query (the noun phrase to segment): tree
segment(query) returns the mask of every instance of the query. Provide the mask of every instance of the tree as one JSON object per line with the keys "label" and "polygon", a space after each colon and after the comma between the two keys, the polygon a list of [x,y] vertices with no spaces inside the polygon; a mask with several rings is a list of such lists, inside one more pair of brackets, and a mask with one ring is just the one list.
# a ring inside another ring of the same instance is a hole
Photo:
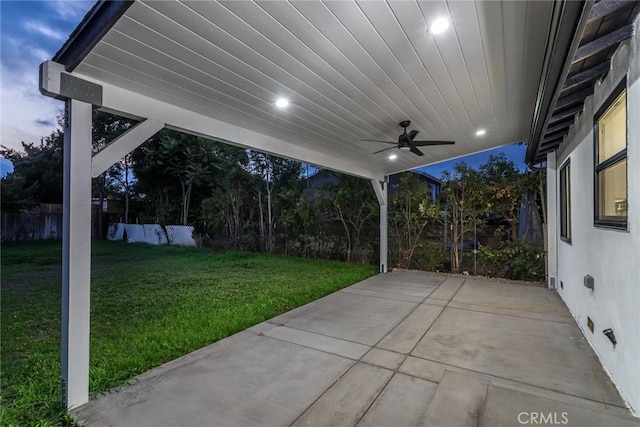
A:
{"label": "tree", "polygon": [[251,221],[250,207],[252,204],[255,184],[254,179],[246,169],[248,162],[248,158],[246,150],[226,144],[216,143],[213,150],[218,162],[218,172],[216,176],[215,184],[212,188],[211,197],[202,200],[202,219],[212,226],[225,229],[233,248],[237,250],[242,248],[242,242],[247,223]]}
{"label": "tree", "polygon": [[133,172],[138,179],[138,188],[140,192],[151,195],[155,200],[157,217],[162,216],[165,222],[172,214],[172,201],[177,194],[181,202],[178,206],[178,217],[181,224],[187,225],[192,198],[195,190],[199,190],[201,198],[210,191],[211,181],[218,167],[217,160],[214,154],[214,141],[169,130],[163,130],[142,146],[134,154]]}
{"label": "tree", "polygon": [[[451,222],[451,248],[452,252],[451,263],[451,269],[455,272],[460,272],[462,254],[466,233],[483,224],[479,219],[487,211],[486,189],[480,173],[471,168],[463,162],[455,165],[453,173],[447,172],[443,173],[443,197],[448,208]],[[474,236],[474,250],[476,245]]]}
{"label": "tree", "polygon": [[504,152],[496,155],[491,155],[486,163],[480,167],[480,173],[485,186],[488,200],[488,209],[508,222],[510,230],[509,235],[511,240],[516,240],[520,205],[522,198],[530,183],[526,176],[520,173],[513,162],[506,158]]}
{"label": "tree", "polygon": [[440,207],[433,202],[429,188],[421,182],[416,174],[408,172],[401,175],[399,182],[394,188],[390,198],[389,220],[392,225],[396,240],[399,258],[398,263],[401,267],[410,268],[414,253],[426,229],[431,225],[435,226],[440,223]]}
{"label": "tree", "polygon": [[[60,127],[47,136],[41,139],[39,144],[22,142],[22,151],[0,145],[0,155],[10,160],[13,164],[14,170],[1,180],[2,186],[1,197],[3,209],[12,209],[17,210],[42,203],[62,203],[63,199],[63,133]],[[61,126],[63,120],[61,116],[58,118],[59,126]]]}
{"label": "tree", "polygon": [[[283,190],[292,186],[299,186],[302,169],[301,163],[291,160],[277,157],[262,153],[254,152],[250,152],[249,156],[250,160],[248,169],[255,175],[259,177],[262,184],[257,190],[257,194],[259,210],[260,233],[262,246],[267,252],[274,252],[275,248],[274,233],[274,229],[276,224],[278,199],[277,194],[284,194]],[[267,210],[266,227],[265,226],[263,206],[263,195],[267,196],[266,197]]]}
{"label": "tree", "polygon": [[[98,228],[102,234],[103,230],[104,210],[103,212],[104,201],[110,193],[113,194],[118,193],[121,187],[124,191],[125,199],[125,216],[124,221],[128,224],[128,216],[129,194],[130,189],[129,182],[129,171],[130,155],[126,155],[124,159],[114,164],[99,176],[93,179],[92,184],[94,196],[98,199]],[[92,150],[93,154],[98,152],[114,141],[117,137],[124,133],[134,125],[135,121],[117,116],[94,109],[92,120]]]}
{"label": "tree", "polygon": [[341,174],[337,183],[325,185],[322,189],[321,197],[330,214],[327,219],[340,222],[344,231],[346,242],[345,258],[348,263],[353,259],[354,252],[358,249],[363,228],[372,221],[378,211],[378,205],[373,191],[369,182],[360,178]]}

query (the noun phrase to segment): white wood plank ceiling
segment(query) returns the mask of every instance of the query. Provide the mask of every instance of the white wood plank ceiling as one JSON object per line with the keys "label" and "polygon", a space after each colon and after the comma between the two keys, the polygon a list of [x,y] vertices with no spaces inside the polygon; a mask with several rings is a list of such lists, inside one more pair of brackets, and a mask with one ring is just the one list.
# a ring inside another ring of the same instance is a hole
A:
{"label": "white wood plank ceiling", "polygon": [[[153,1],[135,2],[75,69],[74,73],[152,97],[237,126],[358,164],[366,163],[373,170],[388,174],[527,139],[529,133],[549,28],[552,5],[551,1],[405,1]],[[412,120],[411,128],[421,131],[416,139],[456,140],[456,145],[423,147],[424,157],[396,149],[379,154],[371,154],[387,145],[360,141],[366,139],[397,140],[401,120]],[[452,26],[442,34],[432,35],[426,29],[438,17],[448,17]],[[273,103],[281,96],[291,101],[287,109],[277,109]],[[482,138],[474,134],[479,128],[488,131]],[[389,160],[389,153],[397,153],[398,159]]]}

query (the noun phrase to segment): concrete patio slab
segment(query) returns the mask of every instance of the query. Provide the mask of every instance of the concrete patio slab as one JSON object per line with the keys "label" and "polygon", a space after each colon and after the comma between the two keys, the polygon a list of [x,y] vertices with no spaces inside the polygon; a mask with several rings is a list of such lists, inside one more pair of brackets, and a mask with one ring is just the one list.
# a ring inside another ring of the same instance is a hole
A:
{"label": "concrete patio slab", "polygon": [[559,314],[551,314],[532,311],[524,311],[520,310],[489,306],[490,305],[480,305],[457,302],[454,300],[449,302],[447,306],[451,308],[457,308],[472,311],[499,314],[507,316],[519,317],[533,319],[549,321],[561,323],[572,324],[575,322],[572,317]]}
{"label": "concrete patio slab", "polygon": [[374,276],[359,283],[350,288],[361,289],[395,295],[402,295],[419,297],[424,298],[430,295],[445,279],[444,277],[431,276],[420,273],[412,272],[395,271],[382,276]]}
{"label": "concrete patio slab", "polygon": [[628,415],[628,411],[625,407],[611,405],[604,403],[586,399],[519,382],[506,379],[441,363],[431,361],[411,356],[408,356],[397,371],[432,382],[439,383],[446,372],[454,372],[470,376],[487,384],[494,384],[504,388],[520,391],[527,394],[540,397],[575,406],[591,409],[595,411],[605,412],[612,415]]}
{"label": "concrete patio slab", "polygon": [[458,291],[463,284],[465,280],[461,278],[457,277],[450,277],[445,279],[437,289],[429,295],[430,299],[442,300],[447,301],[451,300]]}
{"label": "concrete patio slab", "polygon": [[395,294],[387,292],[380,292],[363,289],[351,287],[340,292],[351,293],[382,298],[395,300],[408,302],[421,303],[425,298],[421,296],[418,296]]}
{"label": "concrete patio slab", "polygon": [[593,400],[620,405],[624,405],[614,387],[586,342],[577,326],[560,323],[463,310],[447,307],[411,354],[426,359],[521,382]]}
{"label": "concrete patio slab", "polygon": [[422,304],[412,312],[395,328],[384,337],[377,346],[378,347],[400,353],[406,354],[411,351],[444,309],[444,307]]}
{"label": "concrete patio slab", "polygon": [[547,288],[535,286],[514,286],[509,284],[476,279],[469,279],[455,296],[453,302],[478,305],[490,307],[560,315],[571,318],[559,295],[554,292],[550,292]]}
{"label": "concrete patio slab", "polygon": [[348,341],[333,338],[283,326],[279,326],[265,332],[264,335],[270,337],[312,348],[356,360],[360,359],[363,355],[369,351],[370,347],[360,344]]}
{"label": "concrete patio slab", "polygon": [[476,377],[460,374],[456,372],[446,371],[428,408],[421,425],[428,426],[465,427],[478,425],[488,384]]}
{"label": "concrete patio slab", "polygon": [[397,371],[420,378],[433,382],[439,383],[446,369],[451,369],[452,367],[444,364],[411,356],[408,356]]}
{"label": "concrete patio slab", "polygon": [[374,345],[396,326],[408,314],[418,305],[413,303],[344,292],[337,292],[323,299],[321,304],[309,304],[294,313],[280,316],[274,320],[280,323],[294,328],[368,345]]}
{"label": "concrete patio slab", "polygon": [[405,355],[382,349],[376,348],[372,348],[362,359],[363,362],[382,367],[392,370],[397,370],[400,365],[402,364],[406,357]]}
{"label": "concrete patio slab", "polygon": [[549,399],[528,394],[521,391],[517,391],[489,384],[485,405],[479,427],[486,427],[533,424],[550,425],[565,425],[569,427],[638,427],[638,420],[627,416],[615,416],[603,412],[565,404]]}
{"label": "concrete patio slab", "polygon": [[393,371],[361,363],[357,363],[345,374],[296,421],[292,426],[353,426],[364,415],[371,404],[393,375]]}
{"label": "concrete patio slab", "polygon": [[351,360],[271,338],[255,335],[247,336],[241,342],[223,351],[171,370],[162,370],[131,386],[123,387],[116,392],[102,396],[77,412],[78,418],[92,426],[167,426],[188,425],[197,426],[212,425],[224,427],[279,425],[289,425],[342,374],[353,364]]}
{"label": "concrete patio slab", "polygon": [[428,298],[424,300],[423,304],[426,304],[439,306],[444,307],[448,305],[450,301],[437,299],[429,297]]}
{"label": "concrete patio slab", "polygon": [[419,426],[436,391],[437,384],[417,378],[397,373],[394,376],[357,426],[370,427],[411,426]]}
{"label": "concrete patio slab", "polygon": [[496,425],[518,425],[508,422],[514,415],[500,407],[541,408],[551,410],[571,410],[575,421],[600,420],[608,426],[640,425],[628,416],[622,400],[574,323],[567,321],[569,314],[552,290],[477,280],[396,271],[372,278],[258,325],[138,376],[136,384],[119,388],[74,411],[73,415],[90,426],[117,426],[212,425],[217,427],[272,426],[386,426],[423,425],[433,427]]}

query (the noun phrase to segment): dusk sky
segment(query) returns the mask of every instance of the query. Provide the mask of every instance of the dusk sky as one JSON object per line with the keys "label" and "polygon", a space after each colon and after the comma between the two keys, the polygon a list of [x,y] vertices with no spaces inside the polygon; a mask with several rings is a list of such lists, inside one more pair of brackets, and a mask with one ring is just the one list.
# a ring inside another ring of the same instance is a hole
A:
{"label": "dusk sky", "polygon": [[56,126],[56,117],[63,107],[63,103],[43,96],[38,92],[38,68],[40,63],[52,57],[92,5],[92,1],[53,0],[41,1],[4,1],[0,2],[1,30],[1,92],[2,120],[0,128],[0,138],[1,144],[19,149],[21,141],[30,142],[38,142],[40,138],[49,134]]}
{"label": "dusk sky", "polygon": [[[43,137],[50,134],[56,126],[56,117],[63,107],[62,102],[41,95],[38,90],[38,68],[40,63],[51,58],[64,42],[94,2],[77,0],[14,1],[0,0],[1,78],[1,105],[0,144],[14,148],[21,148],[20,141],[37,142]],[[455,163],[463,160],[472,167],[476,167],[485,162],[490,154],[503,151],[523,169],[525,146],[508,146],[503,148],[496,149],[422,168],[425,171],[439,178],[443,170],[450,170]],[[5,159],[0,158],[0,176],[4,175],[8,169]]]}

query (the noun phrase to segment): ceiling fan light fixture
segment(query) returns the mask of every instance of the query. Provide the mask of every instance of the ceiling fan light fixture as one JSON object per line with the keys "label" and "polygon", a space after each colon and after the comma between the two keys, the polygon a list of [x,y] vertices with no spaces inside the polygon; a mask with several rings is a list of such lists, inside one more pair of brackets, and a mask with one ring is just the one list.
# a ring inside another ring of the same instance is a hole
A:
{"label": "ceiling fan light fixture", "polygon": [[285,98],[278,98],[275,103],[275,106],[282,109],[286,108],[289,104],[289,101]]}
{"label": "ceiling fan light fixture", "polygon": [[428,28],[428,32],[432,35],[437,35],[442,33],[446,31],[449,27],[450,23],[448,18],[444,17],[440,17],[431,22],[431,23]]}
{"label": "ceiling fan light fixture", "polygon": [[406,145],[400,145],[398,148],[401,150],[405,151],[409,151],[411,148],[410,146]]}

